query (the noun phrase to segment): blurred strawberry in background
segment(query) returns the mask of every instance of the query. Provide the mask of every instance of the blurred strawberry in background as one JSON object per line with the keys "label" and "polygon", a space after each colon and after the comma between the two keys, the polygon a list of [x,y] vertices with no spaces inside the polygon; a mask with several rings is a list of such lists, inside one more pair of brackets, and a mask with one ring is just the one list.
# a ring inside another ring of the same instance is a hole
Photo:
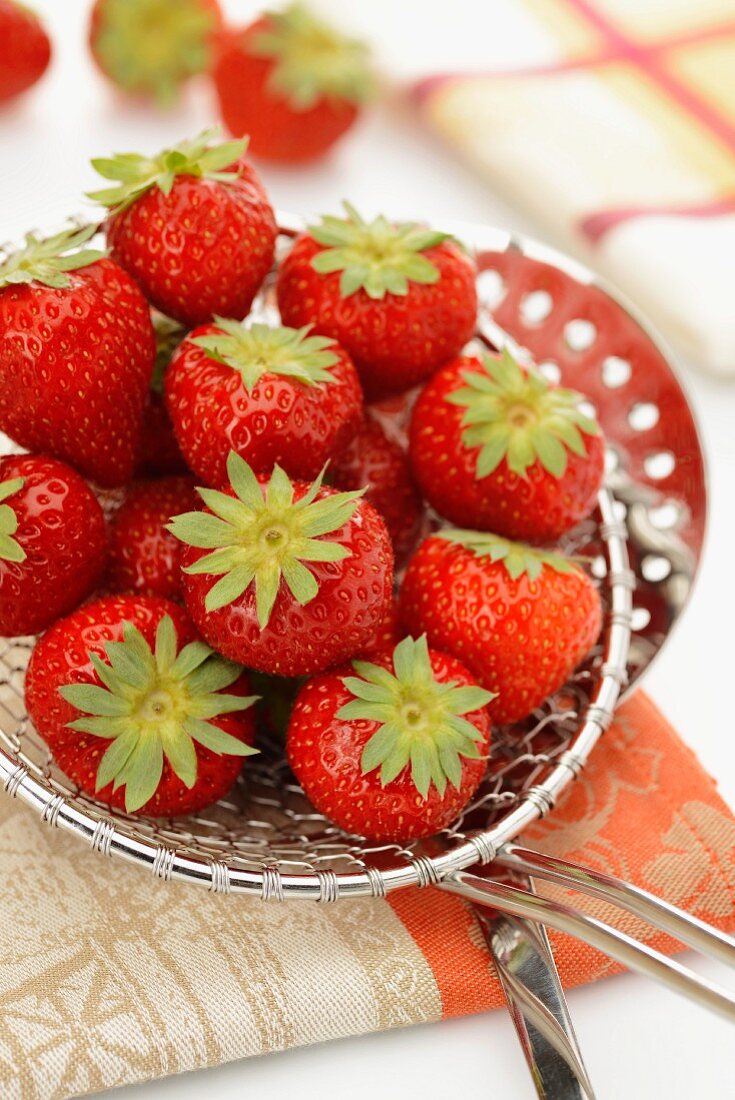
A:
{"label": "blurred strawberry in background", "polygon": [[218,0],[95,0],[92,10],[90,26],[90,48],[99,68],[122,91],[153,99],[161,106],[168,106],[175,102],[181,85],[191,77],[208,70],[211,66],[215,39],[222,26],[222,16]]}
{"label": "blurred strawberry in background", "polygon": [[318,18],[297,2],[279,11],[267,11],[248,27],[223,33],[214,72],[222,119],[233,136],[250,135],[249,151],[256,156],[280,162],[301,162],[321,156],[354,124],[362,105],[375,90],[367,45],[359,40],[346,36]]}
{"label": "blurred strawberry in background", "polygon": [[51,56],[51,43],[39,19],[32,10],[12,0],[0,0],[0,104],[15,97],[29,88],[38,81],[48,66]]}

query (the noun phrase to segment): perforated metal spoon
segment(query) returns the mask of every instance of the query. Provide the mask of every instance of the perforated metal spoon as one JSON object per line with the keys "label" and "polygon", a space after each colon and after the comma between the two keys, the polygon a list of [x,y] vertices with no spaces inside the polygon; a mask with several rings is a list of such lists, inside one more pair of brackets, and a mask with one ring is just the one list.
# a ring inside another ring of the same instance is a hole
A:
{"label": "perforated metal spoon", "polygon": [[[481,313],[480,333],[495,350],[507,346],[519,358],[588,393],[589,378],[579,378],[580,357],[591,349],[597,360],[596,376],[611,390],[602,407],[603,413],[615,399],[615,391],[630,384],[633,370],[616,333],[610,334],[613,343],[604,359],[595,312],[594,296],[603,293],[644,333],[628,307],[582,267],[550,251],[520,239],[502,253],[485,255],[487,296]],[[702,453],[691,413],[687,453],[681,453],[680,414],[671,424],[662,423],[661,450],[649,457],[649,469],[665,471],[671,453],[689,461],[699,476],[683,481],[678,495],[662,502],[659,491],[633,480],[627,470],[631,448],[610,451],[608,484],[625,509],[629,545],[643,581],[663,580],[648,622],[660,626],[633,650],[628,692],[659,652],[688,600],[699,559],[706,506]],[[545,928],[520,916],[489,914],[476,904],[476,913],[492,955],[538,1096],[550,1100],[594,1100],[594,1092],[585,1067]],[[637,374],[634,384],[642,399],[629,406],[627,424],[642,434],[659,423],[662,406],[649,397],[687,402],[671,370],[662,371],[659,348],[646,360],[659,369]],[[518,884],[533,894],[533,857],[525,861],[509,850],[509,865],[516,870]],[[684,541],[678,530],[685,515],[696,537]],[[590,299],[580,298],[580,288],[594,289]],[[461,890],[460,875],[446,887]],[[557,881],[571,883],[562,873]]]}

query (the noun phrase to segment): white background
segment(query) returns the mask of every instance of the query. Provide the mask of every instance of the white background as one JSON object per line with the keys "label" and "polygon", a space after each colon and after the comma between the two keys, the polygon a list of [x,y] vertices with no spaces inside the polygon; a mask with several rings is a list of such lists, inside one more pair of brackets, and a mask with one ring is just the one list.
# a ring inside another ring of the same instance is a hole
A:
{"label": "white background", "polygon": [[[116,150],[154,151],[212,122],[215,108],[205,87],[196,89],[169,115],[121,102],[93,71],[84,46],[87,0],[33,0],[47,20],[57,49],[54,65],[41,86],[12,110],[0,114],[0,239],[12,238],[32,227],[54,227],[68,213],[85,208],[80,193],[96,184],[87,159]],[[524,1098],[533,1094],[507,1015],[501,1013],[299,1050],[122,1091],[119,1100],[271,1099],[276,1096],[326,1100],[338,1097],[441,1098],[449,1096]],[[735,391],[690,369],[685,379],[700,419],[711,465],[711,519],[708,544],[699,584],[684,621],[646,686],[697,752],[731,804],[735,804],[735,742],[733,716],[732,578],[735,541]],[[675,1100],[733,1098],[733,1033],[724,1023],[640,979],[626,975],[570,995],[571,1008],[599,1100],[637,1100],[659,1095]],[[432,219],[463,218],[533,230],[414,125],[400,104],[374,112],[325,164],[297,171],[261,169],[276,206],[299,212],[331,210],[346,196],[366,211]],[[375,38],[385,70],[402,78],[436,69],[469,66],[498,67],[546,59],[547,46],[514,0],[435,0],[331,0],[340,17]],[[234,0],[225,5],[233,17],[246,21],[257,8],[246,0]]]}

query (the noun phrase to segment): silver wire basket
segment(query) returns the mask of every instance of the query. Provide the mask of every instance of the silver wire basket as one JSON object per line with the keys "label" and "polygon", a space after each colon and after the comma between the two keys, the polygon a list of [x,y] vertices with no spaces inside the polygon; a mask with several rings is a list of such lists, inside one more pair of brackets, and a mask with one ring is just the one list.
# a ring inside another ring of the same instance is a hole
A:
{"label": "silver wire basket", "polygon": [[[0,784],[8,795],[30,804],[49,827],[67,829],[96,854],[136,863],[157,878],[198,884],[213,892],[249,894],[264,899],[300,899],[330,902],[344,897],[381,896],[399,887],[432,884],[473,865],[491,863],[501,846],[517,837],[531,822],[548,812],[581,769],[613,716],[621,691],[650,663],[671,620],[688,596],[703,536],[704,473],[695,423],[662,349],[631,311],[585,268],[550,249],[499,230],[471,227],[461,234],[477,252],[480,307],[476,340],[494,348],[509,343],[534,360],[542,372],[586,393],[609,440],[607,482],[599,497],[598,512],[566,538],[563,549],[588,556],[607,612],[602,640],[567,685],[523,723],[495,730],[485,781],[455,825],[425,843],[372,845],[344,833],[313,810],[290,774],[278,739],[263,731],[260,756],[249,760],[232,794],[202,814],[178,820],[154,820],[117,813],[81,792],[60,772],[27,716],[23,696],[24,673],[34,638],[0,639]],[[406,423],[404,402],[386,402],[378,412],[391,431],[400,435]],[[255,315],[272,320],[275,310],[272,277],[256,302]],[[280,247],[286,250],[300,223],[283,217]],[[691,507],[700,495],[702,508]]]}

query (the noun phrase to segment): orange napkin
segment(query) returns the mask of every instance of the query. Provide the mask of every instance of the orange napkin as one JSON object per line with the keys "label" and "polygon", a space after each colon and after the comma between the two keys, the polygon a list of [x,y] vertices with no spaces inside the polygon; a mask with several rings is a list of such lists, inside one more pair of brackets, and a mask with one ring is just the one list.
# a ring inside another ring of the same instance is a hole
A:
{"label": "orange napkin", "polygon": [[[397,891],[388,898],[323,905],[311,903],[265,903],[234,896],[210,895],[182,884],[164,884],[136,868],[93,854],[75,838],[41,823],[26,806],[0,792],[0,1094],[4,1100],[57,1100],[299,1045],[485,1010],[502,1004],[502,995],[474,915],[462,901],[437,889]],[[735,820],[716,792],[715,785],[647,697],[639,692],[620,712],[583,774],[548,820],[527,833],[527,841],[630,879],[725,929],[735,929]],[[619,969],[594,950],[560,935],[554,945],[563,980],[570,986],[594,980]],[[624,927],[669,952],[676,947],[666,936],[649,936],[634,917]]]}

